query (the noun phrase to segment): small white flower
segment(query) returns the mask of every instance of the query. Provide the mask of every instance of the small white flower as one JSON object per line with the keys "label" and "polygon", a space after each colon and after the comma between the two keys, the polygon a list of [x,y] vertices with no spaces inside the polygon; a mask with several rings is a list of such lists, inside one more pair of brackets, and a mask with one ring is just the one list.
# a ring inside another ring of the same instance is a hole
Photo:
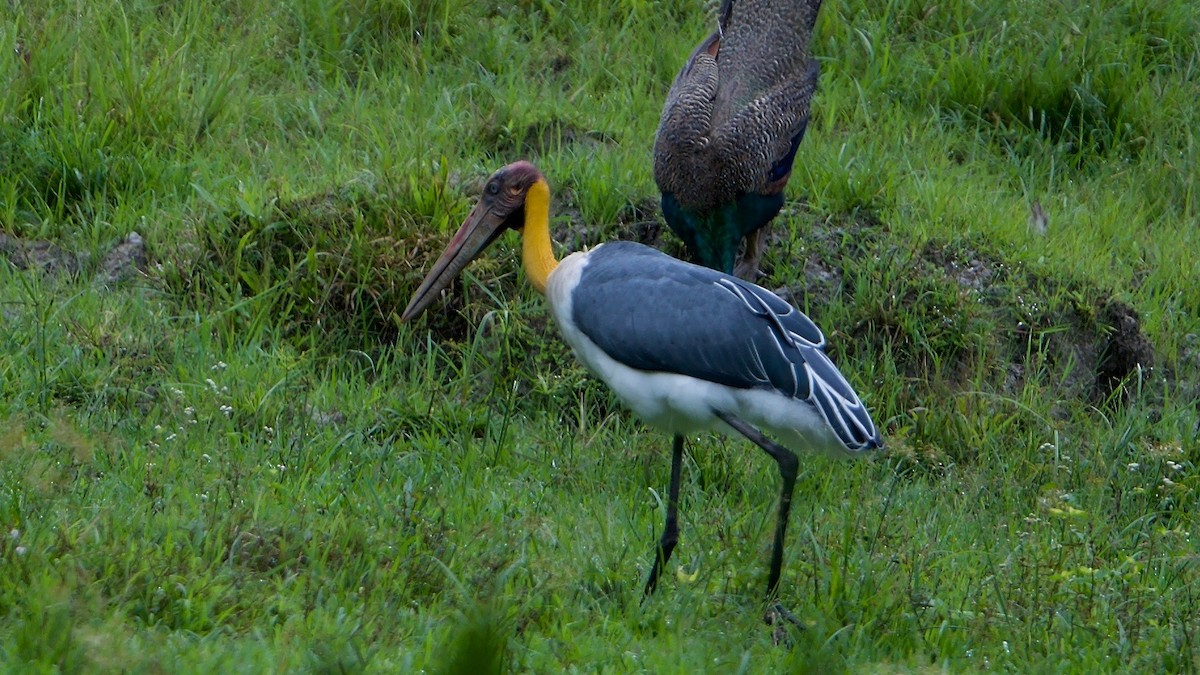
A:
{"label": "small white flower", "polygon": [[228,405],[221,405],[220,410],[225,416],[230,417],[234,410],[232,406]]}
{"label": "small white flower", "polygon": [[177,434],[173,433],[165,437],[164,441],[169,442],[173,440],[177,437]]}
{"label": "small white flower", "polygon": [[221,371],[227,368],[227,364],[223,361],[219,361],[209,369],[212,371]]}
{"label": "small white flower", "polygon": [[14,541],[20,538],[21,534],[20,530],[16,528],[12,528],[9,533],[9,538]]}
{"label": "small white flower", "polygon": [[18,556],[24,556],[27,552],[27,548],[24,546],[17,546],[14,550]]}
{"label": "small white flower", "polygon": [[212,458],[209,454],[205,453],[203,454],[202,454],[201,458],[207,462],[212,462]]}
{"label": "small white flower", "polygon": [[206,383],[213,392],[219,393],[219,388],[215,381],[208,377],[205,381]]}
{"label": "small white flower", "polygon": [[1127,469],[1132,472],[1136,471],[1140,468],[1140,464],[1136,462],[1132,462],[1127,464]]}
{"label": "small white flower", "polygon": [[191,417],[194,415],[195,411],[194,407],[190,406],[187,407],[186,406],[183,412],[184,412],[186,416]]}

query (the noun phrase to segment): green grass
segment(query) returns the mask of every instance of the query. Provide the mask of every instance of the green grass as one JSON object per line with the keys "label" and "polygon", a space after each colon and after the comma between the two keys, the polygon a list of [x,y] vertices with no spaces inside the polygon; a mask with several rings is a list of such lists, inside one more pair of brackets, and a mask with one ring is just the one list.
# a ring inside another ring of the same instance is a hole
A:
{"label": "green grass", "polygon": [[[149,242],[148,274],[113,288],[0,266],[0,665],[12,672],[624,672],[1195,671],[1200,663],[1200,579],[1195,544],[1200,379],[1199,129],[1200,9],[1183,0],[1096,3],[826,1],[815,44],[824,74],[763,285],[785,290],[830,333],[833,354],[884,428],[889,451],[857,463],[805,460],[794,506],[781,598],[807,622],[790,649],[775,646],[760,614],[778,482],[772,463],[744,440],[693,438],[684,472],[681,546],[657,596],[642,604],[640,593],[664,510],[669,438],[645,428],[572,361],[537,295],[524,284],[511,240],[474,265],[441,306],[411,326],[395,317],[492,170],[519,157],[534,158],[553,184],[556,232],[578,246],[630,234],[658,215],[649,154],[664,94],[687,52],[712,27],[711,2],[526,2],[504,7],[446,0],[303,0],[295,2],[17,3],[0,36],[0,232],[96,256],[134,229]],[[1049,215],[1045,235],[1029,225],[1034,201]]]}

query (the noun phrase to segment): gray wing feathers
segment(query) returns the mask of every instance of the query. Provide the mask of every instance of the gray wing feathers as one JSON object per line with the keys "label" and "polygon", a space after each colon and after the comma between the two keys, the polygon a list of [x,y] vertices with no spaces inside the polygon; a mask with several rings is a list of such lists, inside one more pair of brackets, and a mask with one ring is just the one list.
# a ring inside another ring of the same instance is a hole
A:
{"label": "gray wing feathers", "polygon": [[[857,450],[877,445],[877,432],[867,410],[848,382],[824,352],[825,339],[819,328],[807,317],[769,291],[737,279],[726,277],[717,280],[715,284],[728,290],[742,301],[751,312],[772,325],[771,336],[780,352],[793,363],[791,386],[786,387],[773,380],[775,388],[796,398],[805,398],[815,405],[828,425],[849,450]],[[792,349],[799,354],[799,361],[786,353]],[[803,391],[809,392],[807,396],[801,395]]]}
{"label": "gray wing feathers", "polygon": [[866,408],[848,383],[821,349],[804,348],[803,351],[813,386],[811,401],[817,408],[827,423],[846,447],[853,451],[878,446],[878,434]]}
{"label": "gray wing feathers", "polygon": [[793,343],[801,342],[814,347],[825,347],[825,338],[818,326],[802,313],[770,291],[733,277],[723,277],[713,283],[739,298],[751,312],[765,319],[771,323]]}
{"label": "gray wing feathers", "polygon": [[851,449],[868,447],[876,437],[874,426],[860,399],[824,352],[825,336],[809,318],[767,290],[710,269],[684,263],[652,249],[629,242],[611,242],[592,251],[572,296],[572,316],[577,328],[610,357],[630,367],[643,371],[675,373],[741,389],[769,389],[813,404],[844,444]]}

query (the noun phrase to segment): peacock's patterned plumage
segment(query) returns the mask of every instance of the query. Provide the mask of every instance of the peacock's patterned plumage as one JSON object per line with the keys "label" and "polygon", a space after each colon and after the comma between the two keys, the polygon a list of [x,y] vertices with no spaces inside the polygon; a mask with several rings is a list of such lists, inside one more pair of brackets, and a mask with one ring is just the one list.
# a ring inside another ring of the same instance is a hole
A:
{"label": "peacock's patterned plumage", "polygon": [[667,96],[655,143],[654,171],[667,221],[700,264],[733,273],[739,244],[748,237],[746,258],[736,272],[747,279],[756,275],[761,247],[757,237],[783,206],[783,192],[808,121],[810,101],[816,89],[820,66],[810,53],[810,41],[821,0],[724,0],[718,16],[719,30],[700,43],[678,75]]}

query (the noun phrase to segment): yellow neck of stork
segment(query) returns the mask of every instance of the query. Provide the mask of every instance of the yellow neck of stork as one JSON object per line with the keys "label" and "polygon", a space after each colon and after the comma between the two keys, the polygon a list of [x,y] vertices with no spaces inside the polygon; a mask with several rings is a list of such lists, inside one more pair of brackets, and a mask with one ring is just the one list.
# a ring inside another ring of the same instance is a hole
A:
{"label": "yellow neck of stork", "polygon": [[538,291],[544,295],[549,274],[559,265],[554,255],[549,231],[549,213],[550,191],[547,182],[543,179],[538,179],[528,190],[525,201],[525,220],[522,232],[522,259],[529,280]]}

